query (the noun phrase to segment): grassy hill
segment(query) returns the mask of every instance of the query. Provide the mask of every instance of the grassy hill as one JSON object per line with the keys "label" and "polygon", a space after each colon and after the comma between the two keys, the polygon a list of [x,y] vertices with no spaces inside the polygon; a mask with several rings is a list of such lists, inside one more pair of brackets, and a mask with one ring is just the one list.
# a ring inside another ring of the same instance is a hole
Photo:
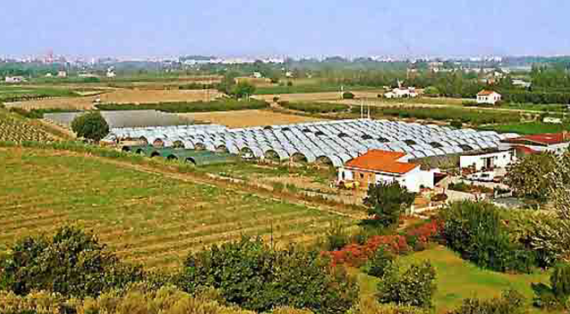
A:
{"label": "grassy hill", "polygon": [[[538,271],[532,274],[505,274],[482,269],[462,259],[452,251],[442,246],[438,246],[431,249],[400,258],[400,260],[404,265],[428,260],[435,266],[437,274],[437,291],[434,298],[434,303],[436,307],[436,313],[444,313],[460,306],[463,299],[473,297],[488,299],[500,296],[501,292],[507,289],[514,289],[523,294],[530,303],[533,297],[533,292],[531,288],[531,283],[548,283],[549,276],[547,272]],[[379,279],[360,273],[359,277],[362,290],[363,298],[374,298]],[[532,309],[529,313],[545,313],[536,309]]]}

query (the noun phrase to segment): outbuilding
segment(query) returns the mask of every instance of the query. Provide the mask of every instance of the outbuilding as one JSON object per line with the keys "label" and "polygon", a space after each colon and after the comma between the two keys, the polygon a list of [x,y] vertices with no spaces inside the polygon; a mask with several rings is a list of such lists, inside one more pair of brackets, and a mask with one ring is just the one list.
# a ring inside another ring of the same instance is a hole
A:
{"label": "outbuilding", "polygon": [[338,179],[339,183],[347,183],[356,182],[358,186],[367,189],[371,184],[399,182],[401,186],[405,187],[411,192],[420,192],[422,187],[429,188],[434,188],[434,177],[435,171],[425,171],[421,169],[419,164],[408,163],[409,158],[405,153],[379,150],[370,150],[365,154],[350,161],[344,166],[339,168],[338,173]]}
{"label": "outbuilding", "polygon": [[514,149],[508,149],[504,150],[496,149],[490,149],[482,151],[477,151],[470,153],[464,154],[460,156],[460,167],[463,169],[468,168],[472,168],[476,171],[490,170],[497,168],[506,168],[510,164],[516,160],[515,152]]}

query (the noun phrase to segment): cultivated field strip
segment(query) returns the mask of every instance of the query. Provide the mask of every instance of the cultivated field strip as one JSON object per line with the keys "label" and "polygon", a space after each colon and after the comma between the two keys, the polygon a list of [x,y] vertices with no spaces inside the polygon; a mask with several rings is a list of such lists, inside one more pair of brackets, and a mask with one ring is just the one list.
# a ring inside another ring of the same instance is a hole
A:
{"label": "cultivated field strip", "polygon": [[138,171],[99,159],[69,154],[29,149],[0,149],[0,163],[4,166],[0,170],[0,222],[0,251],[20,238],[29,235],[49,234],[63,224],[75,224],[92,231],[106,244],[127,260],[141,263],[151,268],[180,266],[185,257],[190,253],[199,251],[211,245],[236,240],[243,236],[261,236],[267,239],[271,238],[280,245],[295,242],[308,243],[323,235],[331,222],[341,220],[348,225],[353,225],[353,221],[325,212],[297,205],[221,188],[185,182],[153,174]]}

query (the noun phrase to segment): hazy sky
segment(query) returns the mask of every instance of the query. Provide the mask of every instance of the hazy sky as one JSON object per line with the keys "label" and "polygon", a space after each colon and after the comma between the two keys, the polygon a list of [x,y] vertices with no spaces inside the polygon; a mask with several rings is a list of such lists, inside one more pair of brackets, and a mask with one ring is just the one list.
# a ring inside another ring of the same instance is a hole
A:
{"label": "hazy sky", "polygon": [[384,55],[403,56],[438,55],[485,55],[570,54],[570,0],[343,0],[135,0],[0,0],[0,56],[12,56],[45,54],[50,48],[57,54],[80,56],[174,56],[182,54],[202,54],[226,56],[280,55],[304,56],[339,55]]}

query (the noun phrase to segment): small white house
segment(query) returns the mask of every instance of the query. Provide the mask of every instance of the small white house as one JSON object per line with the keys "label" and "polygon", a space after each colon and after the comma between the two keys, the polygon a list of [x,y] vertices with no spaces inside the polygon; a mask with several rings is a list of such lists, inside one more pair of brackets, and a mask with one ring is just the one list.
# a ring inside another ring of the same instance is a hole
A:
{"label": "small white house", "polygon": [[507,150],[501,150],[497,149],[493,150],[484,152],[477,152],[466,154],[460,156],[460,168],[464,169],[467,168],[473,168],[477,171],[481,171],[486,169],[505,168],[510,164],[516,160],[515,151],[511,149]]}
{"label": "small white house", "polygon": [[67,72],[65,71],[59,71],[57,75],[57,77],[62,78],[66,78],[67,76]]}
{"label": "small white house", "polygon": [[5,82],[8,83],[21,83],[26,81],[24,77],[22,76],[15,76],[11,77],[7,76],[6,78],[5,76]]}
{"label": "small white house", "polygon": [[414,87],[411,87],[407,88],[396,88],[394,89],[390,92],[385,93],[384,96],[386,98],[414,98],[418,96],[418,94],[415,88]]}
{"label": "small white house", "polygon": [[338,170],[338,182],[357,182],[359,187],[367,189],[370,184],[398,182],[400,185],[405,187],[411,192],[420,192],[421,187],[429,188],[433,188],[435,184],[435,171],[425,171],[421,170],[420,165],[407,162],[408,158],[404,153],[378,150],[370,150],[369,152],[350,161]]}
{"label": "small white house", "polygon": [[259,72],[254,72],[253,75],[254,78],[259,79],[263,77],[263,75]]}
{"label": "small white house", "polygon": [[498,102],[501,101],[502,97],[499,93],[493,91],[483,90],[477,94],[477,103],[482,104],[490,104],[494,105]]}

